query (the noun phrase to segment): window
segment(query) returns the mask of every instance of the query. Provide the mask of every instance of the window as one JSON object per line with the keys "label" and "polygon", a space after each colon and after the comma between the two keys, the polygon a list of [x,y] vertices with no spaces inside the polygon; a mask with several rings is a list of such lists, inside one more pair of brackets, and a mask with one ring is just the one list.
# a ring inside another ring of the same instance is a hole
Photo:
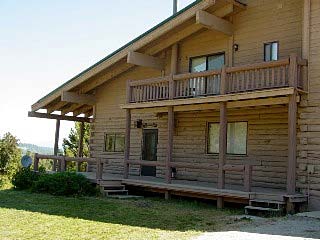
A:
{"label": "window", "polygon": [[[190,71],[191,73],[212,70],[216,70],[221,69],[224,65],[225,61],[225,57],[224,53],[220,53],[220,54],[211,55],[191,58],[190,61]],[[195,96],[212,94],[216,94],[218,93],[220,80],[216,77],[200,77],[198,78],[190,79],[189,83],[190,95]]]}
{"label": "window", "polygon": [[[227,128],[227,153],[230,154],[239,154],[243,155],[247,154],[247,122],[234,122],[232,123],[228,123]],[[207,152],[210,153],[219,153],[219,132],[220,128],[219,123],[209,123],[208,126],[208,135],[207,137],[208,141]]]}
{"label": "window", "polygon": [[277,42],[272,42],[268,43],[265,43],[264,46],[264,61],[275,61],[279,59],[279,43]]}
{"label": "window", "polygon": [[212,70],[217,70],[222,68],[224,64],[225,60],[225,56],[224,53],[220,53],[222,54],[209,55],[207,56],[195,57],[190,59],[190,73],[197,72]]}
{"label": "window", "polygon": [[105,151],[108,152],[124,152],[124,148],[125,140],[124,136],[121,134],[106,134],[105,137]]}

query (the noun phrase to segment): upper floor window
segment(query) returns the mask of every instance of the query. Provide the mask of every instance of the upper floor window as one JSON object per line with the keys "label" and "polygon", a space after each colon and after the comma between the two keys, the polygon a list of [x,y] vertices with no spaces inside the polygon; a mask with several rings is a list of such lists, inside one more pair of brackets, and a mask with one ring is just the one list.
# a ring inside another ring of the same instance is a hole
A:
{"label": "upper floor window", "polygon": [[268,43],[265,43],[264,46],[264,61],[275,61],[279,59],[279,43],[277,42],[272,42]]}
{"label": "upper floor window", "polygon": [[190,59],[190,72],[198,72],[212,70],[217,70],[222,68],[225,63],[225,54],[223,53],[218,53],[220,54],[208,55],[209,56],[194,57]]}

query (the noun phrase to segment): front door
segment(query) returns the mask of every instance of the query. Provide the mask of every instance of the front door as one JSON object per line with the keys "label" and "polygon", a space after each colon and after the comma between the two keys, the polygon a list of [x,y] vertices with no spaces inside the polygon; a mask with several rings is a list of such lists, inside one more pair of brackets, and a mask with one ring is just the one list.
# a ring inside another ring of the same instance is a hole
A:
{"label": "front door", "polygon": [[[157,161],[157,152],[158,134],[158,130],[156,129],[144,129],[143,132],[142,154],[142,160],[149,161]],[[144,176],[156,176],[156,167],[154,166],[141,166],[141,175]]]}

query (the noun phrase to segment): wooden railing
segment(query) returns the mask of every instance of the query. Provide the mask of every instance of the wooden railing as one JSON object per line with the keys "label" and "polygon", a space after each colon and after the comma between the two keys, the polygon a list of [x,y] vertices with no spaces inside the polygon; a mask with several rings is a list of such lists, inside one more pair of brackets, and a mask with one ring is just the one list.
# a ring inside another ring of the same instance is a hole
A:
{"label": "wooden railing", "polygon": [[294,53],[288,58],[281,60],[236,67],[225,67],[220,70],[199,72],[197,73],[188,73],[168,76],[157,78],[132,81],[128,81],[128,86],[127,93],[128,103],[133,103],[154,101],[185,98],[207,96],[219,95],[246,92],[259,90],[280,88],[285,87],[293,87],[307,91],[307,86],[305,74],[307,72],[302,68],[307,66],[307,61],[298,58]]}
{"label": "wooden railing", "polygon": [[60,156],[39,154],[35,153],[34,158],[34,171],[38,171],[39,169],[39,161],[42,160],[53,160],[57,161],[59,166],[58,168],[60,172],[66,171],[67,162],[74,162],[81,163],[88,162],[86,163],[96,164],[96,180],[100,180],[102,179],[103,171],[103,167],[106,162],[99,159],[93,158],[88,158],[72,157]]}
{"label": "wooden railing", "polygon": [[[230,164],[225,164],[223,167],[223,171],[226,172],[238,172],[243,173],[243,181],[244,191],[249,192],[251,191],[252,185],[252,167],[255,166],[261,166],[263,162],[256,160],[245,160],[243,164],[234,165]],[[169,164],[170,168],[181,168],[186,169],[186,168],[207,170],[212,169],[210,170],[218,169],[219,165],[214,163],[210,164],[206,163],[197,163],[175,162],[170,162]],[[132,165],[147,166],[160,167],[164,167],[166,166],[165,162],[157,161],[134,160],[129,160],[126,164]],[[171,183],[171,176],[168,177],[170,178],[168,183]]]}

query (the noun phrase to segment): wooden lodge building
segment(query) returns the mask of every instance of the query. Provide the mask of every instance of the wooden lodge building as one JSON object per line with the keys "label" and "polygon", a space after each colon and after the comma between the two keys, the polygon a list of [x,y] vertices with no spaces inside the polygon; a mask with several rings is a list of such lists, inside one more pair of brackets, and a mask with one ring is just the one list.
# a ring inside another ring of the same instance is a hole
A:
{"label": "wooden lodge building", "polygon": [[[218,207],[222,207],[224,202],[277,204],[285,207],[290,211],[302,203],[307,203],[310,209],[320,209],[320,10],[320,0],[198,0],[175,14],[73,78],[32,105],[29,117],[57,119],[56,147],[60,120],[91,122],[90,158],[87,176],[93,176],[97,173],[97,183],[104,187],[110,183],[164,193],[166,197],[177,195],[197,197],[217,200]],[[82,158],[71,159],[60,156],[51,158],[60,161],[63,170],[66,161],[86,161]],[[35,164],[42,158],[49,157],[36,155]]]}

